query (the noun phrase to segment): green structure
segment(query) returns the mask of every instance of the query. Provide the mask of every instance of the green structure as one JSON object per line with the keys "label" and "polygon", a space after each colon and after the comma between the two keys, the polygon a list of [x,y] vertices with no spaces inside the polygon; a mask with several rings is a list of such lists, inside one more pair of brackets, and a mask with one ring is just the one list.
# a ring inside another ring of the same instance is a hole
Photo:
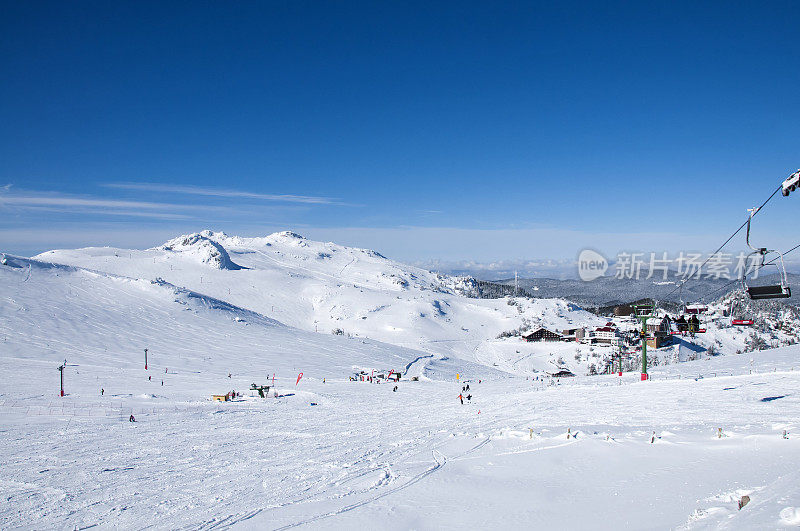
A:
{"label": "green structure", "polygon": [[647,355],[646,351],[647,347],[647,331],[646,324],[648,319],[653,316],[654,306],[653,304],[640,304],[636,305],[633,305],[634,315],[642,324],[641,340],[642,348],[642,367],[641,380],[643,381],[649,378],[647,371]]}

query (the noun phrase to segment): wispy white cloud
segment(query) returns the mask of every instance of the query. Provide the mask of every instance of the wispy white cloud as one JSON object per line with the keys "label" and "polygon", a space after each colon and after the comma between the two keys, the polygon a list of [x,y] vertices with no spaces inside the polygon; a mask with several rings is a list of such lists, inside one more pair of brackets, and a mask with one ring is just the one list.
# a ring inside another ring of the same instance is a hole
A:
{"label": "wispy white cloud", "polygon": [[77,214],[100,215],[106,216],[148,218],[152,219],[171,220],[187,220],[196,219],[194,216],[182,214],[144,210],[115,209],[83,207],[71,208],[66,208],[55,206],[35,206],[27,205],[24,209],[34,212],[47,212]]}
{"label": "wispy white cloud", "polygon": [[155,192],[196,195],[225,198],[236,198],[283,202],[314,204],[341,204],[335,198],[284,194],[265,194],[236,190],[212,188],[187,185],[179,185],[155,183],[127,182],[105,183],[101,185],[110,188]]}
{"label": "wispy white cloud", "polygon": [[179,208],[186,208],[186,205],[137,201],[102,199],[85,198],[70,196],[50,194],[46,195],[0,195],[0,205],[33,206],[89,207],[118,208],[166,209]]}
{"label": "wispy white cloud", "polygon": [[49,207],[54,208],[62,208],[64,212],[85,208],[96,209],[99,214],[101,209],[105,209],[105,213],[112,215],[120,209],[136,210],[153,212],[158,211],[169,213],[174,213],[175,211],[194,212],[205,214],[213,212],[222,213],[238,213],[242,210],[232,206],[173,203],[133,200],[122,200],[110,198],[100,198],[88,196],[82,196],[57,192],[41,192],[21,191],[14,193],[0,188],[0,201],[0,208],[5,207],[26,210]]}
{"label": "wispy white cloud", "polygon": [[13,185],[10,183],[3,186],[0,186],[0,190],[5,191],[9,191]]}

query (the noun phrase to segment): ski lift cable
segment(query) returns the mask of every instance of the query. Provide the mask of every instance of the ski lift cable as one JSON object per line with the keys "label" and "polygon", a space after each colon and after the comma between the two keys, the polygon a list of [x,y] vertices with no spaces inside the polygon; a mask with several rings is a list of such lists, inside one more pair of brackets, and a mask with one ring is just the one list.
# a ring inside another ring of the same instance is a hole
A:
{"label": "ski lift cable", "polygon": [[[700,300],[701,302],[707,299],[711,295],[715,293],[723,290],[735,283],[739,282],[741,280],[737,278],[732,280],[726,284],[707,293],[700,297],[693,300],[693,302]],[[776,257],[771,260],[762,264],[757,265],[754,270],[755,272],[768,265],[772,265],[772,264],[781,257]],[[800,243],[787,251],[783,253],[783,257],[799,248],[800,248]]]}
{"label": "ski lift cable", "polygon": [[[782,184],[775,189],[775,190],[760,206],[755,209],[751,216],[744,222],[740,226],[719,248],[708,256],[698,269],[698,271],[702,271],[702,268],[734,238],[742,229],[746,227],[749,221],[758,214],[777,193],[782,190]],[[687,282],[693,278],[691,277],[686,277],[681,280],[676,287],[663,298],[667,299]]]}

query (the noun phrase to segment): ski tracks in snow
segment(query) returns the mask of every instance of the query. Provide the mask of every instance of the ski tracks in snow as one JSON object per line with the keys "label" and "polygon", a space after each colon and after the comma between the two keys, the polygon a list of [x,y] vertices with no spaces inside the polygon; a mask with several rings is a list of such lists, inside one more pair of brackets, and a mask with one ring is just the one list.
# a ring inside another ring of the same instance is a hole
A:
{"label": "ski tracks in snow", "polygon": [[[274,529],[280,531],[297,527],[346,513],[358,508],[363,507],[388,496],[404,490],[416,484],[431,475],[441,470],[448,462],[448,457],[443,453],[434,447],[431,452],[434,464],[420,473],[415,475],[403,484],[388,489],[364,500],[347,505],[337,510],[312,517],[307,519],[282,526]],[[464,452],[450,459],[458,459],[479,450],[483,447],[490,441],[490,437],[487,437],[476,445]],[[445,443],[439,443],[440,446]]]}

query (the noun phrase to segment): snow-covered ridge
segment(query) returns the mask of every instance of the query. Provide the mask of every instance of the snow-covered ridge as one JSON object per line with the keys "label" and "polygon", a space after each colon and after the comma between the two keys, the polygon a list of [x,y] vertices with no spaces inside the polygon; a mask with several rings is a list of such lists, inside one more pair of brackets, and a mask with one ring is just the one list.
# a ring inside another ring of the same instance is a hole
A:
{"label": "snow-covered ridge", "polygon": [[205,230],[198,233],[179,236],[157,248],[194,255],[201,263],[207,263],[218,269],[236,270],[243,267],[234,263],[229,255],[251,255],[261,253],[272,253],[286,259],[304,262],[322,262],[321,267],[305,266],[320,270],[331,269],[335,271],[337,265],[341,264],[341,273],[346,269],[357,271],[361,267],[368,266],[379,269],[383,286],[392,289],[402,289],[415,288],[473,297],[478,295],[477,281],[472,277],[443,275],[392,261],[375,250],[343,246],[330,242],[321,242],[310,240],[293,231],[280,231],[264,237],[247,238],[209,230]]}
{"label": "snow-covered ridge", "polygon": [[192,256],[200,262],[211,266],[217,269],[232,270],[238,270],[243,268],[232,261],[228,253],[222,245],[210,238],[214,233],[210,231],[205,231],[201,233],[180,236],[167,242],[158,248],[163,250],[183,253]]}
{"label": "snow-covered ridge", "polygon": [[262,237],[246,238],[208,230],[175,238],[160,246],[142,251],[106,248],[51,251],[39,255],[38,259],[88,268],[145,280],[161,279],[175,286],[199,293],[304,330],[327,334],[333,333],[372,339],[405,347],[417,348],[438,356],[447,356],[473,361],[513,372],[550,369],[554,361],[526,355],[515,342],[495,341],[500,333],[520,327],[526,321],[557,329],[603,324],[601,319],[558,300],[527,301],[513,306],[502,300],[477,300],[478,286],[474,278],[447,276],[393,261],[376,251],[311,240],[291,231],[279,232]]}

